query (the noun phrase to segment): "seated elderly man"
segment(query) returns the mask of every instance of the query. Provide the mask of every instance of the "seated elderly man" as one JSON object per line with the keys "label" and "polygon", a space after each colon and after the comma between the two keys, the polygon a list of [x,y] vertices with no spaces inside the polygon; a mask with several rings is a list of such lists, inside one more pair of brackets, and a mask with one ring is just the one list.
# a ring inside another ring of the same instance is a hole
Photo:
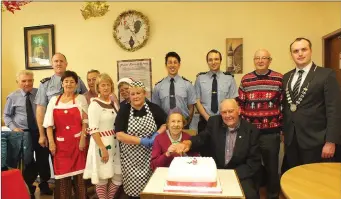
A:
{"label": "seated elderly man", "polygon": [[209,148],[208,154],[213,157],[217,165],[218,169],[235,169],[239,179],[245,195],[247,199],[259,199],[259,194],[258,189],[254,180],[256,174],[259,170],[261,166],[261,155],[258,143],[259,133],[258,129],[246,121],[240,118],[240,108],[234,99],[226,99],[220,103],[220,115],[212,116],[209,119],[205,131],[198,135],[193,137],[189,140],[186,140],[176,146],[176,152],[182,154],[190,150],[193,151],[199,151],[203,149],[208,150]]}

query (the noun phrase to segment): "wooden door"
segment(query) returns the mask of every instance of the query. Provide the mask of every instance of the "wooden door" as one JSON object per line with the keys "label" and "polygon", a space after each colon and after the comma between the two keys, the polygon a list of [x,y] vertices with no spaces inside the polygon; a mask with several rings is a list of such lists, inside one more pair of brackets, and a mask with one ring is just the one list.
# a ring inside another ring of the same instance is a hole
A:
{"label": "wooden door", "polygon": [[323,63],[324,67],[328,68],[332,68],[336,73],[337,79],[339,83],[340,89],[341,91],[341,67],[340,69],[341,63],[340,57],[341,55],[341,29],[339,29],[323,37]]}

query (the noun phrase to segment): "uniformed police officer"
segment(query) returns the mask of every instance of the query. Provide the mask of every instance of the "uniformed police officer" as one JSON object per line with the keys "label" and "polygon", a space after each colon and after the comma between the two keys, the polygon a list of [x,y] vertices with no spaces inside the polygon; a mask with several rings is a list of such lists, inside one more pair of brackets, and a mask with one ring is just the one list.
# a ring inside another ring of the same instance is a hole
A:
{"label": "uniformed police officer", "polygon": [[200,114],[200,119],[198,125],[198,134],[205,129],[209,117],[215,115],[219,114],[219,104],[225,99],[230,98],[234,98],[238,97],[238,89],[235,81],[233,77],[230,73],[220,71],[220,67],[222,59],[221,53],[218,51],[213,49],[207,53],[206,58],[207,63],[209,67],[210,71],[206,72],[202,72],[198,74],[196,79],[195,86],[197,101],[196,105],[197,109]]}
{"label": "uniformed police officer", "polygon": [[[35,162],[33,158],[33,151],[36,151],[36,158],[39,154],[38,149],[42,147],[38,143],[38,129],[34,115],[35,111],[35,104],[32,103],[37,92],[37,88],[33,88],[34,79],[34,75],[31,71],[25,70],[21,70],[17,75],[17,81],[19,89],[13,92],[7,97],[6,104],[4,110],[4,119],[6,126],[10,128],[14,132],[20,132],[20,135],[25,135],[24,133],[28,133],[28,137],[30,140],[25,139],[25,136],[23,138],[26,143],[24,149],[24,155],[23,159],[24,165],[23,177],[29,189],[32,198],[34,198],[34,193],[36,188],[33,184],[37,177],[37,172]],[[15,164],[17,164],[19,151],[21,150],[21,146],[17,148],[11,148],[11,154],[15,155],[15,157],[11,157],[11,159],[15,159]],[[20,139],[15,139],[20,143]],[[21,144],[11,144],[16,146]]]}
{"label": "uniformed police officer", "polygon": [[[37,122],[39,130],[39,143],[42,147],[44,155],[40,156],[41,160],[39,161],[37,160],[37,165],[38,161],[41,165],[41,166],[38,165],[38,170],[41,180],[45,186],[50,178],[49,153],[47,138],[43,126],[42,126],[45,114],[45,111],[49,101],[52,97],[58,95],[62,93],[61,81],[61,77],[66,70],[67,64],[67,60],[65,56],[61,53],[55,53],[52,58],[52,65],[55,74],[53,76],[42,79],[36,95],[35,101],[36,107],[36,114]],[[77,93],[83,94],[88,91],[85,85],[79,77],[79,83],[77,87]]]}
{"label": "uniformed police officer", "polygon": [[188,129],[193,116],[194,110],[194,105],[196,102],[196,96],[194,87],[190,81],[185,78],[178,75],[178,71],[180,67],[181,59],[179,55],[175,52],[170,52],[166,54],[165,60],[165,64],[168,72],[168,76],[162,79],[162,80],[155,84],[152,97],[152,102],[158,105],[167,113],[176,108],[181,111],[181,112],[186,119],[188,124],[183,128]]}

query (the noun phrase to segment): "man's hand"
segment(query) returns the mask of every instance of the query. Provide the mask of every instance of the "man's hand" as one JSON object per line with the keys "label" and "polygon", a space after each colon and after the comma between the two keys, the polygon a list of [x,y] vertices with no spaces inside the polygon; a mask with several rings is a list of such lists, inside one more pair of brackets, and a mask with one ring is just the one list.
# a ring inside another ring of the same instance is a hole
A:
{"label": "man's hand", "polygon": [[280,139],[283,144],[284,142],[284,135],[282,131],[280,133]]}
{"label": "man's hand", "polygon": [[190,140],[184,140],[183,142],[176,145],[175,144],[176,150],[175,148],[176,153],[180,154],[181,155],[182,155],[187,152],[188,152],[190,148],[192,143],[191,142]]}
{"label": "man's hand", "polygon": [[324,158],[332,158],[334,156],[335,150],[335,143],[327,142],[326,142],[322,150],[322,152],[321,157]]}
{"label": "man's hand", "polygon": [[43,147],[48,147],[48,142],[46,136],[39,136],[39,138],[38,143]]}
{"label": "man's hand", "polygon": [[206,114],[208,115],[204,116],[204,118],[207,122],[209,120],[210,116],[211,115]]}
{"label": "man's hand", "polygon": [[13,131],[16,132],[25,132],[20,128],[14,128]]}

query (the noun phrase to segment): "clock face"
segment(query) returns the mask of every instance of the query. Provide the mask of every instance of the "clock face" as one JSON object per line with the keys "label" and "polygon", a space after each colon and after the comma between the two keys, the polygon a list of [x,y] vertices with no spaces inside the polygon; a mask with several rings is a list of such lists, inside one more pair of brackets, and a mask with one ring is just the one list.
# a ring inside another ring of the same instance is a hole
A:
{"label": "clock face", "polygon": [[135,51],[143,47],[146,43],[148,39],[149,35],[149,22],[147,17],[140,12],[134,10],[130,10],[120,14],[116,20],[114,24],[113,31],[113,35],[115,39],[119,46],[125,50],[130,51]]}

